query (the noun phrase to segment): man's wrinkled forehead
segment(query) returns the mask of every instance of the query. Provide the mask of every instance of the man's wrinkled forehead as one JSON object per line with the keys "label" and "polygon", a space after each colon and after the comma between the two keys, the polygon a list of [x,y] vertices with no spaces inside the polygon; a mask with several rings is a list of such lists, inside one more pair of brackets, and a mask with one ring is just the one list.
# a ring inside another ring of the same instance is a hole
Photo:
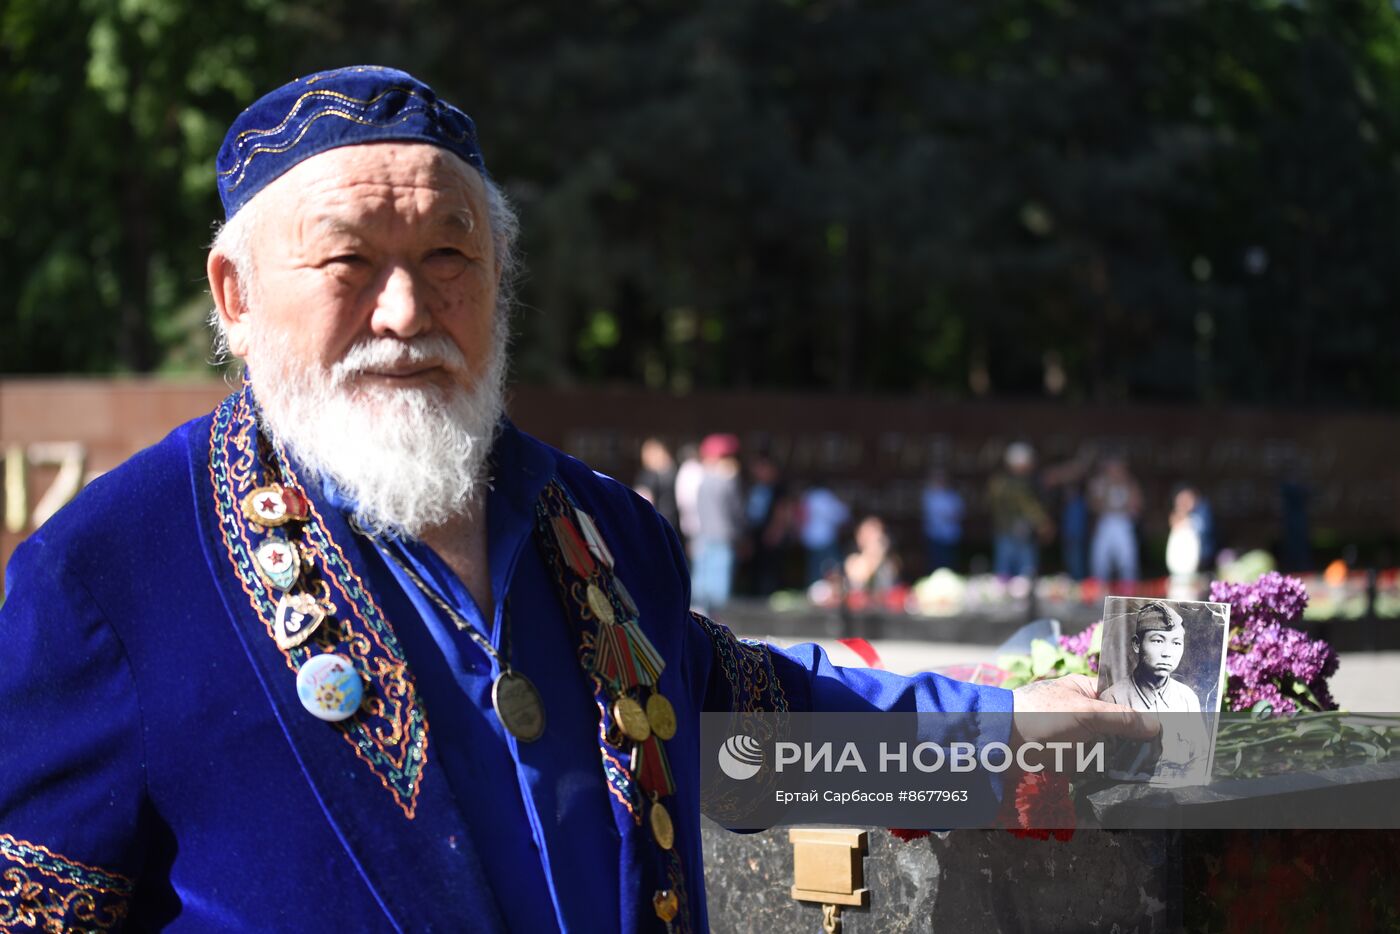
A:
{"label": "man's wrinkled forehead", "polygon": [[237,117],[227,134],[217,159],[219,193],[229,219],[254,196],[300,163],[334,149],[366,143],[391,141],[427,143],[452,153],[484,176],[486,170],[472,121],[464,112],[437,97],[436,93],[427,85],[403,71],[375,66],[356,66],[318,73],[297,79],[264,96]]}
{"label": "man's wrinkled forehead", "polygon": [[453,235],[489,230],[487,190],[480,174],[454,154],[422,143],[378,142],[338,148],[306,159],[266,186],[250,203],[257,203],[263,224],[274,224],[301,237],[362,233],[371,226],[386,231],[401,223],[417,230]]}
{"label": "man's wrinkled forehead", "polygon": [[[304,228],[305,233],[314,237],[331,237],[357,234],[362,232],[362,223],[355,213],[326,211],[311,216]],[[472,234],[476,229],[475,215],[468,207],[436,212],[421,225],[431,231],[464,236]]]}

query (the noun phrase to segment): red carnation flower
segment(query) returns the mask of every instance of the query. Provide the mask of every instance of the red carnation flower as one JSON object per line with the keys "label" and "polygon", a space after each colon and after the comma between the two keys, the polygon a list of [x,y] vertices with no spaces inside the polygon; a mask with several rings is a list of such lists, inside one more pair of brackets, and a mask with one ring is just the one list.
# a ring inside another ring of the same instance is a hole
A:
{"label": "red carnation flower", "polygon": [[1046,840],[1052,836],[1058,840],[1066,841],[1072,838],[1075,824],[1075,815],[1068,778],[1057,773],[1037,772],[1024,774],[1009,801],[1014,803],[1014,824],[1010,831],[1017,836]]}
{"label": "red carnation flower", "polygon": [[890,833],[902,841],[907,842],[929,836],[931,831],[926,830],[895,828],[889,828]]}

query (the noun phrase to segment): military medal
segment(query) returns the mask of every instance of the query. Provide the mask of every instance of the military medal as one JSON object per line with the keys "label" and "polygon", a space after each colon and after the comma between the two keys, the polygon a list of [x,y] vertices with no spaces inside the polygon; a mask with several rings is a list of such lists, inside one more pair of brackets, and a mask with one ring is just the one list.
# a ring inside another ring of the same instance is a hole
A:
{"label": "military medal", "polygon": [[578,527],[582,534],[587,547],[594,557],[609,570],[613,570],[614,562],[611,554],[591,517],[575,507],[574,514],[577,520]]}
{"label": "military medal", "polygon": [[280,526],[289,521],[300,521],[308,515],[307,501],[295,488],[285,488],[280,484],[273,483],[255,489],[244,497],[242,507],[245,516],[251,521],[267,528]]}
{"label": "military medal", "polygon": [[543,735],[545,724],[545,712],[542,698],[529,678],[510,666],[510,635],[511,617],[508,599],[505,606],[501,630],[501,647],[499,652],[490,641],[426,584],[414,570],[388,546],[380,552],[390,558],[435,605],[446,614],[458,630],[465,632],[496,664],[501,671],[492,684],[492,704],[498,719],[506,730],[522,742],[533,742]]}
{"label": "military medal", "polygon": [[660,801],[659,796],[653,793],[651,807],[649,813],[649,822],[652,834],[658,845],[667,851],[673,848],[675,840],[673,823],[668,811]]}
{"label": "military medal", "polygon": [[648,699],[645,709],[645,714],[650,726],[651,732],[662,740],[669,740],[675,735],[677,727],[674,709],[668,699],[658,692],[654,692]]}
{"label": "military medal", "polygon": [[639,611],[629,592],[623,584],[620,578],[614,577],[612,581],[614,590],[629,615],[634,618],[639,617]]}
{"label": "military medal", "polygon": [[274,636],[278,647],[286,650],[297,647],[307,641],[324,620],[328,612],[312,597],[304,593],[284,593],[278,602],[274,617]]}
{"label": "military medal", "polygon": [[300,573],[301,565],[299,553],[295,545],[280,535],[273,535],[266,539],[255,551],[255,562],[260,573],[271,586],[280,591],[288,591],[295,585]]}
{"label": "military medal", "polygon": [[644,741],[650,737],[652,730],[647,716],[641,705],[630,696],[624,695],[617,698],[612,707],[613,719],[628,738],[638,742]]}
{"label": "military medal", "polygon": [[610,698],[613,724],[623,736],[639,745],[634,750],[634,763],[647,763],[640,774],[652,788],[673,789],[663,751],[653,736],[669,740],[676,732],[675,711],[666,698],[654,691],[645,709],[629,692],[638,687],[654,688],[666,663],[637,622],[638,610],[634,599],[614,572],[614,558],[592,517],[571,502],[566,492],[560,490],[561,511],[542,514],[542,527],[552,532],[561,560],[584,584],[581,601],[575,590],[572,599],[581,603],[582,617],[595,619],[591,672],[603,683]]}
{"label": "military medal", "polygon": [[605,625],[611,625],[615,623],[615,614],[612,606],[600,588],[596,584],[588,583],[586,590],[586,599],[589,607],[599,622]]}
{"label": "military medal", "polygon": [[289,521],[303,521],[309,516],[310,508],[309,500],[300,490],[290,486],[283,486],[282,491],[282,498],[287,510],[287,517]]}
{"label": "military medal", "polygon": [[533,742],[543,734],[545,723],[544,705],[538,691],[528,677],[508,668],[496,678],[492,687],[492,703],[498,717],[505,729],[522,742]]}

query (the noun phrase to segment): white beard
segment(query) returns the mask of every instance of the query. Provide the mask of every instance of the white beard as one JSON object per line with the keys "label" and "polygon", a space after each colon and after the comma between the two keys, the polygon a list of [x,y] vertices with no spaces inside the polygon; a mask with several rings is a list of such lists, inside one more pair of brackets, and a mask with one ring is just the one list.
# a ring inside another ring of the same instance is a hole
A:
{"label": "white beard", "polygon": [[441,364],[459,380],[468,366],[457,347],[439,332],[411,339],[369,338],[356,344],[328,371],[293,357],[294,342],[257,326],[252,333],[248,361],[265,428],[314,478],[330,480],[355,503],[352,519],[369,534],[421,538],[425,531],[470,514],[482,493],[486,464],[504,407],[506,325],[502,315],[495,321],[493,346],[484,371],[475,375],[473,388],[431,386],[399,388],[363,384],[359,378],[365,371],[410,364]]}

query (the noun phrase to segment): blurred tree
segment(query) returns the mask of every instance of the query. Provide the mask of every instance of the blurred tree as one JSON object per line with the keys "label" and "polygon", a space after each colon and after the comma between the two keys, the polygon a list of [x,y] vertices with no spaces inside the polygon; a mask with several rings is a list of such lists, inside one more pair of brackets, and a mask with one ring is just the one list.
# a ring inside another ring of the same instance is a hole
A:
{"label": "blurred tree", "polygon": [[1302,403],[1400,404],[1400,319],[1393,310],[1400,291],[1400,268],[1390,257],[1400,235],[1400,23],[1393,4],[1379,0],[1335,4],[1256,0],[1248,4],[1208,4],[1196,16],[1174,83],[1178,108],[1188,108],[1226,143],[1183,192],[1185,209],[1177,212],[1179,255],[1195,264],[1201,283],[1197,318],[1198,352],[1210,393],[1225,398]]}
{"label": "blurred tree", "polygon": [[178,0],[68,0],[9,0],[0,13],[0,110],[6,117],[6,140],[0,152],[0,301],[6,338],[0,345],[0,371],[15,372],[149,371],[159,363],[173,338],[161,329],[175,311],[198,297],[202,251],[217,204],[211,165],[229,116],[264,85],[277,48],[281,13],[275,0],[210,5]]}
{"label": "blurred tree", "polygon": [[0,19],[1,101],[17,127],[0,146],[0,201],[0,313],[10,316],[0,366],[9,371],[148,369],[160,361],[195,362],[200,300],[200,250],[217,209],[210,166],[224,125],[256,94],[304,70],[366,60],[406,65],[474,113],[492,169],[522,207],[529,274],[522,288],[516,375],[536,381],[624,381],[675,389],[716,386],[1032,395],[1051,390],[1075,398],[1400,403],[1396,362],[1398,267],[1385,255],[1400,223],[1400,28],[1388,0],[1328,4],[1299,0],[1118,0],[1112,3],[1071,0],[746,0],[535,2],[252,0],[212,8],[183,0],[52,3],[12,0]]}

